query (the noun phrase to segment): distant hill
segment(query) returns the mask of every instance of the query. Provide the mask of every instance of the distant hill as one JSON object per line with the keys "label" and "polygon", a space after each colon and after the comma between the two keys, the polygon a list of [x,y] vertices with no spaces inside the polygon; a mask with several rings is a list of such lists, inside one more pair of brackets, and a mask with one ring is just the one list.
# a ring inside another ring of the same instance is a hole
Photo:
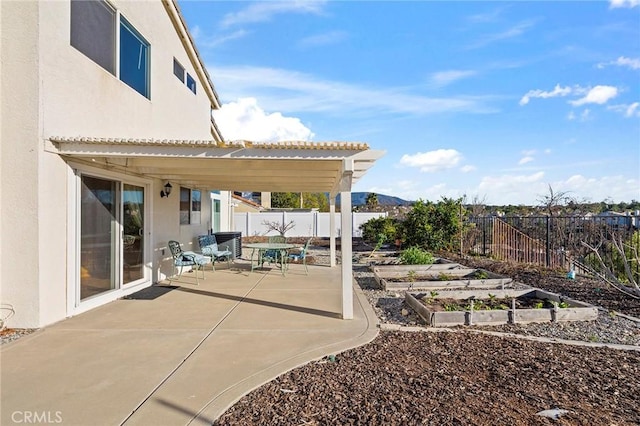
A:
{"label": "distant hill", "polygon": [[[377,193],[378,205],[385,206],[404,206],[413,204],[413,202],[402,199],[398,197],[381,194]],[[366,205],[366,199],[369,193],[370,192],[352,192],[352,206],[361,206]],[[336,204],[340,206],[340,196],[339,193],[336,200]]]}

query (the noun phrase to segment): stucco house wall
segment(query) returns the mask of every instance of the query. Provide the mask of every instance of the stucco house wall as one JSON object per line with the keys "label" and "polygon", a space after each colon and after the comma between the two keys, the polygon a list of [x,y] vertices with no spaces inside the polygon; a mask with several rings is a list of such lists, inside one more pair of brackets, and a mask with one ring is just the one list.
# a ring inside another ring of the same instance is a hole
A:
{"label": "stucco house wall", "polygon": [[[211,140],[211,101],[202,86],[207,83],[199,78],[162,2],[109,1],[150,44],[150,100],[138,93],[70,45],[70,1],[22,2],[0,2],[1,44],[1,137],[2,251],[0,299],[4,308],[15,311],[6,324],[18,327],[40,327],[83,311],[70,305],[70,293],[76,284],[77,267],[74,257],[77,222],[75,183],[77,168],[105,173],[117,179],[127,175],[111,170],[108,164],[78,162],[44,150],[48,140],[52,136],[77,137]],[[196,225],[179,225],[179,184],[168,199],[159,197],[165,181],[135,177],[148,188],[147,199],[151,213],[144,226],[150,248],[148,286],[171,272],[170,254],[166,248],[167,239],[176,239],[188,245],[196,243],[198,234],[208,233],[211,214],[208,193],[202,189],[202,221]],[[174,56],[197,81],[196,95],[172,73]],[[229,228],[229,214],[224,214],[222,227]],[[121,297],[125,292],[113,292],[113,298]]]}

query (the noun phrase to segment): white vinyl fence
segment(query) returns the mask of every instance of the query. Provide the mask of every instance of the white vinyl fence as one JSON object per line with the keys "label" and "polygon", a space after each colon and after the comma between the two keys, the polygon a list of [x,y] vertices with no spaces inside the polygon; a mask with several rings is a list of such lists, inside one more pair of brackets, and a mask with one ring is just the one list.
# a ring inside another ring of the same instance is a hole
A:
{"label": "white vinyl fence", "polygon": [[[287,237],[330,237],[330,213],[313,212],[284,212],[240,213],[234,213],[233,231],[241,232],[243,236],[254,236],[275,235],[279,234],[274,231],[269,232],[268,228],[263,222],[277,222],[281,224],[286,224],[293,220],[295,226],[286,233]],[[386,212],[358,212],[352,214],[352,221],[353,237],[361,237],[361,231],[358,227],[363,223],[373,218],[384,217],[388,216]],[[341,222],[340,213],[336,213],[335,221],[336,231],[336,236],[341,236]]]}

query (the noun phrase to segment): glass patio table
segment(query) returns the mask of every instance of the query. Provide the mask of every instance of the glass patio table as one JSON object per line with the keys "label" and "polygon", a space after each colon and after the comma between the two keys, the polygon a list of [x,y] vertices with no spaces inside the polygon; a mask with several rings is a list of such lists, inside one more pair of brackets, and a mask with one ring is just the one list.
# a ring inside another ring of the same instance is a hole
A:
{"label": "glass patio table", "polygon": [[[295,244],[283,243],[251,243],[243,245],[243,247],[252,249],[250,261],[251,261],[251,271],[263,265],[265,252],[269,250],[274,250],[280,253],[280,264],[282,275],[285,275],[287,266],[287,260],[288,250],[299,246]],[[255,266],[253,261],[255,252],[258,254]]]}

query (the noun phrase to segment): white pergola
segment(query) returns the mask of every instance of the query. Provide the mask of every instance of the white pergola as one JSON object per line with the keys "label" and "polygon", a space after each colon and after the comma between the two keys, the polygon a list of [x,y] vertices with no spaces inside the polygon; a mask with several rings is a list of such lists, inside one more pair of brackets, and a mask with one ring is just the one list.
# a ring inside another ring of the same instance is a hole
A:
{"label": "white pergola", "polygon": [[46,149],[65,157],[86,161],[126,173],[163,180],[198,189],[210,190],[280,192],[326,192],[330,194],[330,238],[331,268],[336,266],[335,204],[337,195],[341,196],[341,222],[342,318],[353,319],[353,304],[352,239],[343,237],[352,235],[351,205],[351,188],[385,152],[369,149],[368,144],[343,142],[291,142],[261,143],[246,141],[221,142],[212,140],[180,140],[124,139],[69,137],[51,137],[46,143]]}

